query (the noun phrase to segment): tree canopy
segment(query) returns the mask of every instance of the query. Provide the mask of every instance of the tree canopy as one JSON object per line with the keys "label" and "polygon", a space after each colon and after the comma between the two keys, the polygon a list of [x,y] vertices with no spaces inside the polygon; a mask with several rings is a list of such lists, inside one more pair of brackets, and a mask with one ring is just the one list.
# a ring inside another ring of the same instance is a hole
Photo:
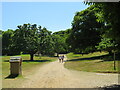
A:
{"label": "tree canopy", "polygon": [[8,30],[3,32],[2,35],[2,54],[5,55],[11,55],[20,54],[20,53],[17,49],[13,49],[15,45],[13,41],[14,31],[9,29]]}
{"label": "tree canopy", "polygon": [[76,12],[72,22],[72,28],[65,30],[58,31],[53,33],[46,28],[41,26],[37,26],[37,24],[29,24],[18,25],[18,28],[15,30],[0,31],[0,34],[2,31],[2,38],[3,42],[2,45],[3,55],[13,55],[22,53],[26,53],[30,54],[31,57],[30,60],[33,60],[33,57],[36,52],[38,52],[42,54],[43,55],[54,55],[54,53],[58,53],[56,54],[63,53],[71,52],[80,53],[90,53],[90,52],[106,50],[106,51],[111,52],[114,50],[118,52],[120,52],[120,34],[119,25],[120,27],[119,18],[120,14],[118,13],[120,8],[119,2],[106,2],[102,3],[94,2],[88,2],[84,3],[89,5],[89,7],[88,8],[79,12]]}
{"label": "tree canopy", "polygon": [[69,33],[69,29],[64,31],[59,31],[52,34],[53,33],[45,28],[46,27],[42,28],[41,26],[37,26],[37,24],[32,24],[34,25],[27,23],[29,24],[18,25],[16,30],[8,30],[3,32],[2,35],[3,45],[2,49],[3,51],[3,55],[14,55],[22,53],[30,54],[30,60],[34,60],[34,58],[33,58],[35,53],[38,53],[44,55],[53,56],[55,52],[56,53],[64,53],[68,52],[68,50],[66,42],[67,34]]}
{"label": "tree canopy", "polygon": [[73,51],[82,52],[88,52],[93,51],[95,50],[95,46],[99,43],[97,42],[100,42],[100,29],[103,25],[103,23],[97,22],[97,16],[96,18],[95,13],[97,12],[97,8],[96,10],[93,5],[84,10],[80,12],[77,12],[72,23],[72,29],[71,33],[68,38],[68,41],[67,41],[71,46],[73,50]]}
{"label": "tree canopy", "polygon": [[105,38],[110,38],[111,41],[111,39],[116,43],[114,47],[120,50],[120,36],[119,38],[120,34],[120,29],[119,31],[120,22],[119,24],[120,18],[119,19],[120,14],[118,13],[120,8],[120,7],[119,3],[120,5],[120,2],[98,2],[100,3],[96,2],[89,2],[88,4],[88,2],[85,4],[94,5],[95,7],[99,7],[99,11],[100,12],[96,13],[97,18],[98,17],[97,21],[99,22],[103,22],[105,23],[105,27],[103,29],[104,34],[103,32]]}
{"label": "tree canopy", "polygon": [[37,25],[36,24],[30,25],[32,24],[22,24],[24,25],[20,25],[19,24],[18,29],[16,29],[14,33],[13,40],[15,44],[16,49],[23,52],[28,53],[31,55],[31,59],[29,60],[33,60],[33,55],[37,52],[38,40],[37,36],[38,32],[37,34],[38,29],[37,31]]}

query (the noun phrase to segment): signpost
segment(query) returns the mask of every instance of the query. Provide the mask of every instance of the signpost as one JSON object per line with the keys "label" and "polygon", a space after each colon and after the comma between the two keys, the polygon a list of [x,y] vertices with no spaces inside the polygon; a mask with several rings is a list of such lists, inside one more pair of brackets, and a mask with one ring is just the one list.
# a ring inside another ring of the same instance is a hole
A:
{"label": "signpost", "polygon": [[17,75],[22,74],[22,66],[21,68],[22,64],[22,60],[21,56],[12,56],[14,57],[10,57],[10,62],[9,60],[10,64],[10,74],[13,75]]}

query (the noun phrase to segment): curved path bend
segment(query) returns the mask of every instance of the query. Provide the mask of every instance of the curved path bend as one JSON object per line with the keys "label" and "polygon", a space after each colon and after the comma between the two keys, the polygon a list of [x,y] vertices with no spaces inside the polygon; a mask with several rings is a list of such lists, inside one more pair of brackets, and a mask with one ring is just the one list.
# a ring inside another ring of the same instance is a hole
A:
{"label": "curved path bend", "polygon": [[53,62],[52,62],[44,65],[36,70],[36,73],[32,74],[34,75],[30,75],[24,78],[26,78],[26,79],[22,84],[21,88],[92,88],[105,86],[107,85],[118,84],[118,74],[109,74],[97,73],[87,72],[79,71],[75,71],[64,68],[64,63],[60,63],[57,61]]}

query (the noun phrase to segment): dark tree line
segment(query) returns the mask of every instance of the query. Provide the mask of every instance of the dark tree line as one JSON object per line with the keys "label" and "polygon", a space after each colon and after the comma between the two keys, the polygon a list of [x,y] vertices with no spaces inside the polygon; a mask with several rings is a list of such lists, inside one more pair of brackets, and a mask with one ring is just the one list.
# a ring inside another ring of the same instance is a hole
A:
{"label": "dark tree line", "polygon": [[101,3],[95,2],[85,2],[85,4],[91,5],[86,9],[84,10],[76,13],[73,20],[72,25],[72,30],[70,34],[67,39],[67,42],[72,49],[73,52],[88,53],[96,51],[100,51],[104,50],[109,52],[109,54],[111,54],[115,51],[117,53],[119,53],[120,51],[120,35],[119,25],[120,27],[119,18],[120,14],[118,13],[120,8],[119,2],[110,2],[112,3],[106,2]]}
{"label": "dark tree line", "polygon": [[[67,46],[65,42],[66,41],[66,37],[64,31],[57,32],[52,34],[53,33],[45,28],[46,27],[42,28],[41,26],[36,27],[38,26],[35,24],[32,25],[28,23],[28,24],[19,25],[18,28],[19,29],[14,30],[16,31],[12,30],[3,31],[2,36],[2,43],[3,41],[2,46],[3,46],[2,49],[2,54],[5,55],[14,55],[23,53],[23,54],[27,53],[25,54],[30,54],[30,60],[34,60],[33,58],[35,53],[40,53],[38,54],[53,56],[56,52],[57,54],[61,53],[65,53],[69,50],[67,50]],[[62,32],[64,33],[61,33]]]}
{"label": "dark tree line", "polygon": [[80,12],[77,12],[72,23],[72,29],[71,33],[68,38],[68,41],[67,41],[72,48],[74,52],[88,53],[91,52],[96,51],[96,50],[95,46],[99,44],[97,43],[99,43],[101,38],[100,37],[100,30],[103,25],[103,23],[97,22],[97,17],[95,15],[96,12],[98,12],[97,8],[96,10],[94,10],[94,6],[90,6],[90,7]]}

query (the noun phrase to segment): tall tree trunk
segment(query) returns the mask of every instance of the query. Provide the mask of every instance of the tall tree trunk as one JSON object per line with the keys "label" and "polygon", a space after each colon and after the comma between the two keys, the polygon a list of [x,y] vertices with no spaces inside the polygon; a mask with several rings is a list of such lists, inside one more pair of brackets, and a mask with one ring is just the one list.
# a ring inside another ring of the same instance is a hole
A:
{"label": "tall tree trunk", "polygon": [[116,65],[115,60],[115,51],[114,53],[114,70],[116,70],[116,66],[115,63]]}
{"label": "tall tree trunk", "polygon": [[82,52],[82,57],[84,55]]}
{"label": "tall tree trunk", "polygon": [[59,53],[57,53],[57,58],[59,55]]}
{"label": "tall tree trunk", "polygon": [[33,61],[34,59],[33,60],[34,54],[30,54],[30,60]]}

